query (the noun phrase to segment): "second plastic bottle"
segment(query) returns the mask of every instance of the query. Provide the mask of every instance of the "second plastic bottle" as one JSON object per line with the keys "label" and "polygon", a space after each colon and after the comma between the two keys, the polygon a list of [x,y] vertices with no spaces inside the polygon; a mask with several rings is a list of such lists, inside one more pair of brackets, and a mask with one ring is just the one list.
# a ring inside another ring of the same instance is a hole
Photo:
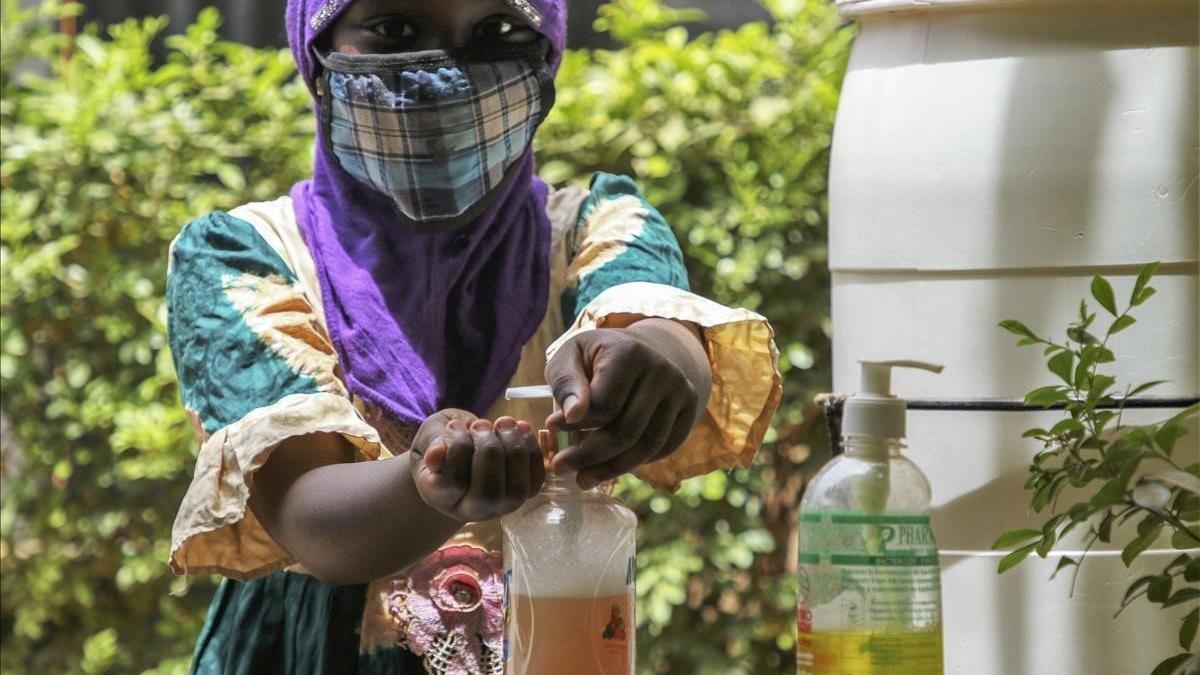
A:
{"label": "second plastic bottle", "polygon": [[811,481],[801,502],[799,532],[798,672],[802,675],[942,675],[943,661],[938,550],[930,524],[930,484],[917,466],[902,454],[906,411],[905,401],[890,395],[891,367],[913,367],[940,373],[941,367],[912,361],[862,362],[862,388],[846,401],[843,422],[843,454],[830,461]]}

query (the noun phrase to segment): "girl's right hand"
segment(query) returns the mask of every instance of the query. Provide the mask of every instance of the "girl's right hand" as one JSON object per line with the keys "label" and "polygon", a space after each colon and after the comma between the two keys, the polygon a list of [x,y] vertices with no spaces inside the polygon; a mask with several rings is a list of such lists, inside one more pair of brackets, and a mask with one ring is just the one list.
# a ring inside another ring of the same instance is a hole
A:
{"label": "girl's right hand", "polygon": [[418,430],[409,453],[413,476],[420,495],[429,506],[447,516],[462,522],[475,522],[495,519],[515,510],[540,490],[544,477],[543,461],[532,425],[509,417],[500,417],[493,423],[462,410],[446,409],[431,415]]}

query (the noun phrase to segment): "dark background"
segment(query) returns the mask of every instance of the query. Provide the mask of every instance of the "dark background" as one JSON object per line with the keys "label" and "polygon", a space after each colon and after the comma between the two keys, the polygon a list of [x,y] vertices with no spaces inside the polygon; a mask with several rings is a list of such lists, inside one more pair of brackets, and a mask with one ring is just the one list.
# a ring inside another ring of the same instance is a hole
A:
{"label": "dark background", "polygon": [[[192,0],[107,0],[87,3],[84,21],[117,22],[126,18],[160,14],[170,16],[173,31],[190,24],[202,8],[212,6],[219,8],[226,19],[221,31],[225,37],[254,46],[287,46],[283,26],[284,0],[220,0],[216,1]],[[693,26],[693,30],[706,30],[736,26],[748,21],[767,18],[767,14],[758,3],[751,0],[668,0],[668,4],[680,7],[695,7],[706,11],[710,20]],[[591,30],[596,11],[605,0],[569,0],[569,47],[610,47],[606,37]]]}

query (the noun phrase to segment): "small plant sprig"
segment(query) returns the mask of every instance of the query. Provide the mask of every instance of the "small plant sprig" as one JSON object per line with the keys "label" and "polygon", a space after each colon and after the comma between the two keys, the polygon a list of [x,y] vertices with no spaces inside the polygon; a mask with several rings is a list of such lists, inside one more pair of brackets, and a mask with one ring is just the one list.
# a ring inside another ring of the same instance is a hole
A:
{"label": "small plant sprig", "polygon": [[[1018,320],[1005,320],[999,325],[1020,338],[1018,345],[1043,345],[1048,368],[1061,383],[1033,389],[1025,398],[1026,404],[1046,408],[1062,406],[1067,416],[1048,429],[1030,428],[1023,437],[1038,439],[1045,446],[1033,458],[1025,488],[1032,492],[1031,505],[1035,512],[1051,515],[1041,529],[1016,529],[1002,533],[993,544],[993,549],[1013,549],[999,563],[1000,574],[1012,568],[1034,553],[1045,559],[1056,543],[1079,526],[1086,527],[1083,555],[1062,557],[1052,577],[1071,566],[1077,579],[1080,563],[1096,542],[1111,543],[1114,527],[1138,518],[1135,537],[1123,545],[1121,556],[1127,568],[1167,530],[1172,546],[1181,552],[1158,574],[1143,576],[1129,585],[1116,615],[1139,598],[1169,608],[1200,599],[1200,486],[1200,463],[1195,452],[1174,453],[1179,440],[1187,433],[1184,421],[1200,413],[1200,406],[1194,405],[1157,424],[1122,425],[1122,402],[1164,383],[1158,380],[1127,388],[1120,400],[1114,398],[1116,379],[1099,368],[1116,360],[1108,345],[1111,337],[1137,323],[1130,312],[1156,294],[1149,284],[1158,267],[1157,261],[1141,268],[1127,306],[1120,311],[1111,283],[1101,276],[1092,277],[1091,296],[1113,319],[1101,336],[1096,335],[1097,313],[1090,312],[1086,298],[1080,304],[1078,320],[1068,326],[1063,343],[1040,337]],[[1200,673],[1200,656],[1190,652],[1200,625],[1199,605],[1184,616],[1177,639],[1182,651],[1163,660],[1150,675],[1177,675]],[[1068,506],[1060,506],[1059,499],[1068,485],[1084,498]]]}

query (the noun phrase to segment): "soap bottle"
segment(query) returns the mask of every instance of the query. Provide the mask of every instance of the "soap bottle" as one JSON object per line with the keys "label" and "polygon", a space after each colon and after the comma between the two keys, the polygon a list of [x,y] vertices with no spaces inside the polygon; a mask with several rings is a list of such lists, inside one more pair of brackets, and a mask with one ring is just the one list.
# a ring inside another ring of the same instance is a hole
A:
{"label": "soap bottle", "polygon": [[799,675],[942,675],[943,669],[939,554],[930,524],[931,494],[928,479],[904,454],[906,402],[890,393],[891,368],[908,367],[939,373],[943,367],[915,361],[862,361],[860,392],[846,399],[843,416],[843,453],[829,462],[811,479],[800,504],[797,626],[797,662]]}
{"label": "soap bottle", "polygon": [[[599,491],[579,488],[574,472],[554,473],[548,470],[540,493],[500,521],[503,533],[505,633],[504,649],[505,675],[633,675],[635,651],[634,588],[636,515],[619,501]],[[570,433],[541,431],[538,440],[547,458],[573,441]],[[531,397],[530,389],[510,390],[510,397]]]}

